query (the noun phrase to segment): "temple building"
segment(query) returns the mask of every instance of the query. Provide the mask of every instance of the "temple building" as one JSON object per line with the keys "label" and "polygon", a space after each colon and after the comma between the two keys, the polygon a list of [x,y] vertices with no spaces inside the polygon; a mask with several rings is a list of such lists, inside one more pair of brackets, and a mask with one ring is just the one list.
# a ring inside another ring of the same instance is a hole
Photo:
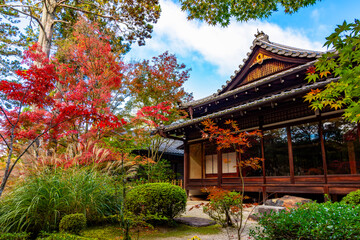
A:
{"label": "temple building", "polygon": [[231,78],[218,92],[202,99],[182,104],[182,108],[189,113],[190,119],[183,122],[163,127],[162,132],[163,136],[184,141],[184,180],[186,190],[197,190],[210,186],[218,186],[226,189],[241,190],[241,182],[239,176],[239,169],[236,165],[236,153],[229,150],[218,151],[214,143],[202,137],[201,130],[202,126],[201,122],[209,118],[221,126],[226,119],[235,119],[243,131],[258,129],[262,132],[262,137],[250,139],[252,146],[240,158],[260,157],[264,159],[261,170],[243,169],[245,192],[251,193],[257,193],[264,197],[271,193],[288,194],[319,194],[342,195],[360,188],[360,161],[359,124],[346,122],[342,117],[343,110],[328,109],[321,111],[315,111],[310,108],[309,103],[304,101],[304,95],[312,89],[322,88],[327,84],[338,79],[331,77],[310,83],[305,79],[307,69],[312,66],[323,53],[286,46],[270,41],[268,36],[262,32],[258,32],[247,58]]}

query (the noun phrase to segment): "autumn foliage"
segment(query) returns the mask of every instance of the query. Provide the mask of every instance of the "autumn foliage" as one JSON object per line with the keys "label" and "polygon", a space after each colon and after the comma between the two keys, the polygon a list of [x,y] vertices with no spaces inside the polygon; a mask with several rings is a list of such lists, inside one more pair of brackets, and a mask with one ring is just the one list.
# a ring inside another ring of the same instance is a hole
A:
{"label": "autumn foliage", "polygon": [[[128,97],[125,107],[125,116],[131,119],[132,131],[141,134],[142,140],[146,142],[146,149],[148,149],[148,157],[156,161],[160,160],[164,149],[170,146],[171,142],[167,139],[155,134],[155,130],[163,125],[168,125],[174,122],[178,121],[187,117],[187,113],[179,108],[179,103],[188,101],[192,99],[192,95],[186,92],[183,85],[189,79],[189,69],[186,69],[185,65],[179,63],[175,55],[165,52],[149,60],[145,60],[141,62],[130,64],[127,71],[125,83],[127,87],[126,93]],[[162,151],[159,150],[162,146]]]}
{"label": "autumn foliage", "polygon": [[187,112],[178,109],[179,103],[188,101],[192,99],[192,95],[188,93],[184,90],[183,85],[189,78],[189,69],[185,69],[185,65],[178,63],[175,56],[166,52],[156,57],[153,57],[151,61],[145,60],[141,62],[130,65],[127,80],[128,91],[130,98],[127,104],[127,110],[134,109],[138,109],[137,118],[140,119],[144,119],[145,123],[156,127],[161,124],[167,124],[185,117]]}
{"label": "autumn foliage", "polygon": [[203,138],[208,138],[216,143],[218,151],[226,149],[230,149],[236,152],[236,167],[238,168],[241,182],[241,192],[230,191],[216,187],[204,189],[204,191],[209,193],[208,198],[210,202],[203,207],[204,212],[224,227],[229,226],[236,226],[238,239],[241,240],[241,234],[244,230],[243,217],[243,209],[251,206],[248,204],[244,204],[244,199],[248,198],[244,194],[245,187],[244,184],[244,180],[242,170],[249,167],[255,169],[260,169],[260,163],[263,159],[258,157],[246,159],[243,157],[247,149],[251,148],[251,143],[250,138],[255,137],[262,137],[261,131],[257,130],[249,132],[242,131],[235,120],[226,120],[223,124],[223,128],[210,119],[208,119],[202,122],[203,128],[202,132]]}
{"label": "autumn foliage", "polygon": [[[109,106],[112,90],[121,88],[122,80],[123,63],[117,59],[111,51],[111,47],[106,38],[101,36],[99,30],[95,27],[90,26],[84,21],[80,21],[76,26],[74,37],[60,47],[61,54],[57,54],[55,58],[49,60],[36,43],[25,52],[24,62],[29,67],[25,70],[16,72],[19,81],[0,80],[0,95],[3,99],[0,109],[0,135],[3,143],[8,150],[6,171],[0,191],[4,187],[7,178],[20,158],[32,145],[41,143],[44,148],[55,151],[59,146],[64,147],[71,141],[84,141],[90,136],[97,138],[107,130],[122,127],[126,122],[115,115],[111,112]],[[27,142],[25,150],[16,145],[23,144]]]}
{"label": "autumn foliage", "polygon": [[[73,43],[64,46],[62,50],[63,54],[56,59],[48,60],[35,43],[26,53],[24,61],[30,66],[27,70],[16,72],[21,80],[17,83],[4,80],[0,82],[0,92],[6,96],[6,101],[10,101],[14,107],[11,111],[2,106],[2,112],[1,125],[5,128],[1,133],[5,139],[9,137],[13,127],[16,139],[33,139],[41,133],[43,139],[59,138],[72,134],[77,134],[82,131],[97,127],[119,127],[125,123],[110,112],[108,106],[111,96],[111,90],[121,86],[121,77],[122,65],[117,62],[111,51],[110,45],[101,39],[97,38],[95,29],[86,29],[94,35],[87,36],[81,31],[85,29],[85,22],[81,22],[77,25],[78,31],[74,36]],[[85,124],[91,127],[84,129]]]}
{"label": "autumn foliage", "polygon": [[259,163],[263,160],[257,157],[253,158],[245,159],[239,159],[239,155],[245,153],[246,149],[251,148],[251,142],[249,139],[252,137],[262,137],[261,131],[256,130],[249,132],[241,130],[235,120],[227,120],[223,123],[228,128],[223,128],[218,125],[213,121],[209,119],[206,120],[201,123],[205,127],[202,131],[203,138],[209,138],[210,140],[215,142],[219,151],[223,149],[231,149],[239,153],[235,156],[237,156],[237,166],[241,168],[246,167],[250,167],[254,169],[260,168]]}

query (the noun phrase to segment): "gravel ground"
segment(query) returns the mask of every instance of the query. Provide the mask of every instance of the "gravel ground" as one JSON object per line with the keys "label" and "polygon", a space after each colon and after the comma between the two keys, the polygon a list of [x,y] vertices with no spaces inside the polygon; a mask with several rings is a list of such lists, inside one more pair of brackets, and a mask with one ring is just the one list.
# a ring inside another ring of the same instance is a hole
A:
{"label": "gravel ground", "polygon": [[[218,234],[206,235],[201,235],[194,234],[187,236],[186,236],[179,238],[161,238],[164,240],[185,240],[190,239],[195,235],[196,235],[202,240],[233,240],[237,239],[237,237],[236,230],[230,228],[227,229],[222,229],[222,232]],[[203,214],[202,208],[196,209],[198,208],[193,208],[192,210],[188,210],[192,207],[201,203],[206,203],[206,201],[188,201],[187,204],[187,208],[186,212],[181,216],[186,217],[197,217],[210,219],[209,216],[204,213]],[[249,219],[246,226],[244,233],[242,235],[242,239],[253,239],[248,236],[249,230],[250,228],[254,228],[257,224],[256,221],[251,220]],[[247,217],[252,209],[244,209],[244,216]]]}

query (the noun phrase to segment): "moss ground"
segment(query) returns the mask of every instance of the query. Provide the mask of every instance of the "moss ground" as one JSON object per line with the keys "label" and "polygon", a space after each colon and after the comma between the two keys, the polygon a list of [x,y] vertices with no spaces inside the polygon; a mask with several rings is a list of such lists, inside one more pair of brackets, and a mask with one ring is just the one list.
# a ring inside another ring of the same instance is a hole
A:
{"label": "moss ground", "polygon": [[[221,232],[221,228],[219,225],[215,225],[206,227],[193,227],[185,225],[180,224],[175,227],[157,227],[154,229],[142,229],[137,232],[132,232],[133,239],[137,239],[137,235],[141,239],[148,240],[163,239],[175,237],[182,237],[190,235],[206,235],[217,234]],[[113,225],[108,225],[104,226],[99,226],[87,228],[81,235],[85,237],[97,238],[100,240],[118,240],[122,239],[121,235],[122,233],[121,229],[117,226]]]}

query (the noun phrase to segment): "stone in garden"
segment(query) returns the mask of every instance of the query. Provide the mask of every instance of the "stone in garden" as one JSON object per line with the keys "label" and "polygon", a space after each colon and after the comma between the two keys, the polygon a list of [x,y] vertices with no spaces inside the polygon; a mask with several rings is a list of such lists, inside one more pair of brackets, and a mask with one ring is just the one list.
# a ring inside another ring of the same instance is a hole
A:
{"label": "stone in garden", "polygon": [[282,211],[286,211],[286,208],[284,207],[278,206],[260,205],[258,205],[254,210],[253,214],[250,215],[249,218],[256,221],[264,214],[267,213],[265,214],[277,213]]}
{"label": "stone in garden", "polygon": [[299,205],[300,204],[311,202],[313,200],[300,197],[285,195],[284,197],[266,200],[265,205],[272,206],[279,206],[284,207],[289,210],[289,209],[293,208],[297,208]]}
{"label": "stone in garden", "polygon": [[285,207],[277,206],[270,206],[264,205],[260,205],[256,207],[255,212],[261,215],[267,213],[265,214],[276,213],[283,211],[287,210],[286,209]]}
{"label": "stone in garden", "polygon": [[176,222],[191,226],[198,227],[202,227],[214,225],[216,224],[216,222],[212,220],[203,218],[195,217],[179,217],[174,219]]}

